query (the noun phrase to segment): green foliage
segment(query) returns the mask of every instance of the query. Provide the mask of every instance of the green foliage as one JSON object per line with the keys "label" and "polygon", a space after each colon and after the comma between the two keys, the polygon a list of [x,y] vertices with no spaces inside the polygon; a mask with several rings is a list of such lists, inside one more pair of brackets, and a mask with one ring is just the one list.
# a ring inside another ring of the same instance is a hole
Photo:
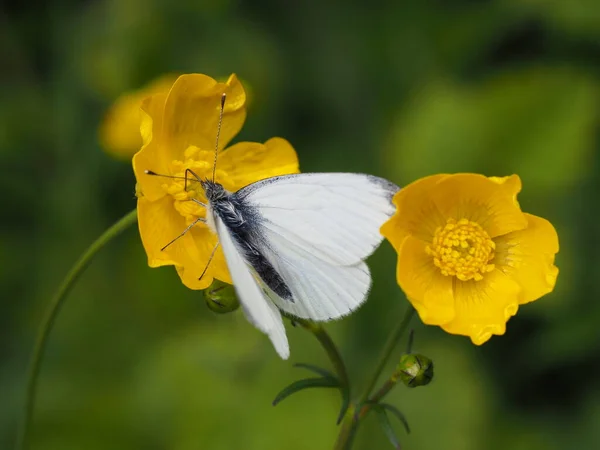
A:
{"label": "green foliage", "polygon": [[301,390],[309,388],[328,387],[332,387],[339,388],[339,382],[335,378],[325,377],[321,377],[319,378],[310,378],[298,380],[294,382],[282,390],[275,398],[272,403],[274,407],[275,406],[284,399],[289,396]]}
{"label": "green foliage", "polygon": [[394,431],[390,422],[385,408],[378,404],[373,406],[372,407],[377,415],[380,425],[389,441],[395,449],[400,450],[401,446],[397,437]]}
{"label": "green foliage", "polygon": [[378,406],[384,410],[389,412],[393,414],[401,423],[404,427],[406,433],[410,433],[410,428],[407,420],[405,416],[399,409],[392,405],[387,403],[380,403]]}
{"label": "green foliage", "polygon": [[378,422],[384,433],[394,448],[399,449],[401,448],[400,441],[397,437],[388,415],[388,411],[394,417],[401,422],[407,434],[410,434],[410,428],[407,420],[404,414],[396,407],[387,403],[368,402],[366,403],[369,407],[377,416]]}
{"label": "green foliage", "polygon": [[322,387],[327,388],[331,387],[339,389],[342,400],[336,423],[340,424],[350,405],[350,392],[349,387],[344,385],[340,381],[337,376],[325,369],[311,364],[301,363],[296,363],[293,367],[304,368],[322,376],[316,378],[312,378],[297,380],[281,390],[272,403],[275,406],[284,399],[297,392],[305,389]]}

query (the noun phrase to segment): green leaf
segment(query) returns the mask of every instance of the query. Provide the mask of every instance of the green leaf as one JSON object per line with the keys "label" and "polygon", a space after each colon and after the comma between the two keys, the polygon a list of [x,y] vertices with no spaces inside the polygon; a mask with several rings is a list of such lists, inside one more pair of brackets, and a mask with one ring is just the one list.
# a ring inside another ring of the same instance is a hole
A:
{"label": "green leaf", "polygon": [[273,406],[275,406],[284,399],[293,394],[301,390],[309,388],[313,388],[322,387],[324,388],[339,387],[339,382],[335,379],[327,377],[320,377],[318,378],[310,378],[306,379],[298,380],[294,382],[282,390],[276,397],[273,401]]}
{"label": "green leaf", "polygon": [[380,404],[376,404],[371,407],[377,414],[378,419],[381,426],[388,439],[395,449],[399,450],[401,447],[399,442],[392,427],[388,417],[385,409]]}
{"label": "green leaf", "polygon": [[331,378],[334,379],[339,382],[334,374],[327,370],[317,366],[311,364],[303,363],[296,363],[293,367],[303,368],[311,371],[317,374],[327,378]]}
{"label": "green leaf", "polygon": [[405,416],[399,409],[392,405],[387,403],[381,403],[380,406],[386,410],[387,410],[395,415],[400,421],[403,424],[405,429],[408,434],[410,434],[410,428],[407,420]]}
{"label": "green leaf", "polygon": [[340,424],[345,414],[349,407],[350,403],[350,394],[349,389],[340,387],[340,392],[342,396],[342,402],[339,414],[336,423],[338,425]]}
{"label": "green leaf", "polygon": [[[316,387],[339,387],[342,401],[336,424],[340,424],[350,404],[350,394],[348,389],[343,387],[336,376],[331,372],[315,365],[304,363],[296,363],[293,367],[304,368],[323,376],[323,379],[331,380],[332,386],[313,386]],[[278,402],[282,400],[286,396],[291,394],[287,393],[284,397],[276,400]],[[279,394],[278,398],[284,393],[285,389]]]}

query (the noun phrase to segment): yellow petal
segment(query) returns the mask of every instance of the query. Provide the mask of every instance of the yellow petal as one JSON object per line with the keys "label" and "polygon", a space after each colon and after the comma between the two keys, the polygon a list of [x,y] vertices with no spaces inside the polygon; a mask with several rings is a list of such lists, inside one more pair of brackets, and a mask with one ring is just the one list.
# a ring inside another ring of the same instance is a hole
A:
{"label": "yellow petal", "polygon": [[482,175],[465,173],[449,176],[436,185],[432,193],[433,199],[441,212],[446,218],[453,218],[457,220],[464,218],[476,222],[483,227],[492,238],[517,230],[524,229],[527,225],[527,221],[515,197],[521,189],[521,179],[516,175],[503,178],[495,177],[491,179]]}
{"label": "yellow petal", "polygon": [[213,275],[225,282],[231,282],[222,252],[217,251],[202,280],[198,280],[209,260],[210,255],[217,243],[217,237],[203,224],[198,224],[164,250],[160,250],[173,239],[183,232],[187,226],[182,216],[177,213],[173,207],[173,199],[167,196],[155,201],[149,201],[143,197],[138,199],[138,221],[141,238],[148,257],[148,263],[150,267],[157,267],[167,265],[176,265],[185,285],[193,289],[204,289],[212,283]]}
{"label": "yellow petal", "polygon": [[550,222],[542,218],[528,214],[524,214],[528,221],[528,225],[526,229],[510,233],[495,239],[496,245],[496,256],[494,262],[501,271],[521,285],[522,289],[521,304],[533,301],[550,292],[554,289],[558,273],[558,269],[554,264],[555,255],[559,249],[558,237],[556,231]]}
{"label": "yellow petal", "polygon": [[130,92],[119,97],[109,109],[100,128],[100,141],[104,149],[114,156],[121,158],[130,158],[135,152],[139,151],[142,144],[142,138],[140,134],[140,125],[143,115],[139,108],[146,97],[159,93],[167,93],[176,79],[176,75],[165,75],[155,80],[138,90]]}
{"label": "yellow petal", "polygon": [[142,113],[142,120],[140,123],[140,133],[143,139],[143,144],[148,144],[153,139],[160,140],[163,124],[164,110],[168,92],[163,92],[144,98],[140,105]]}
{"label": "yellow petal", "polygon": [[287,140],[280,138],[272,138],[265,143],[243,142],[234,145],[223,151],[219,156],[217,167],[219,171],[226,172],[236,191],[237,190],[254,182],[267,178],[287,174],[298,173],[299,165],[296,152]]}
{"label": "yellow petal", "polygon": [[[214,259],[209,264],[204,275],[199,279],[207,265],[209,261],[210,256],[218,242],[217,236],[210,231],[204,224],[198,224],[185,235],[170,246],[165,250],[173,260],[177,261],[178,272],[183,282],[188,288],[195,289],[204,289],[212,284],[214,272],[224,268],[218,265],[224,266],[224,258],[219,248]],[[185,226],[179,229],[178,233],[172,236],[171,239],[181,233],[185,228]]]}
{"label": "yellow petal", "polygon": [[167,252],[162,252],[159,250],[185,228],[183,217],[174,210],[172,197],[165,197],[156,201],[150,201],[143,197],[139,197],[137,203],[138,225],[142,242],[148,258],[148,265],[151,267],[157,267],[176,264],[177,262],[171,258]]}
{"label": "yellow petal", "polygon": [[118,98],[108,111],[99,129],[99,137],[102,148],[108,153],[118,158],[127,159],[140,149],[142,142],[140,131],[141,114],[140,107],[142,99],[137,95],[125,95]]}
{"label": "yellow petal", "polygon": [[419,314],[422,321],[427,324],[434,325],[440,325],[450,321],[455,317],[453,290],[453,277],[443,276],[433,262],[431,256],[425,252],[425,243],[415,237],[407,236],[400,247],[398,259],[397,274],[398,283]]}
{"label": "yellow petal", "polygon": [[431,198],[431,193],[435,186],[449,175],[440,174],[419,179],[399,191],[394,197],[393,201],[396,206],[396,211],[393,217],[381,227],[381,233],[387,238],[397,251],[407,235],[411,235],[426,242],[431,242],[436,228],[445,224],[446,221]]}
{"label": "yellow petal", "polygon": [[160,135],[162,127],[164,107],[166,99],[166,94],[158,94],[147,98],[142,103],[142,122],[140,128],[142,137],[144,141],[144,145],[140,151],[133,156],[133,166],[134,172],[138,186],[136,190],[147,199],[153,201],[158,199],[165,195],[165,191],[161,186],[168,181],[164,178],[152,176],[145,173],[146,169],[161,174],[170,175],[171,160],[168,156],[162,149],[160,145]]}
{"label": "yellow petal", "polygon": [[499,270],[495,270],[484,275],[483,280],[477,281],[456,281],[454,288],[455,305],[456,315],[453,321],[442,325],[443,329],[449,333],[469,336],[474,344],[480,345],[489,340],[492,335],[501,335],[505,333],[507,320],[517,312],[521,289],[518,284]]}
{"label": "yellow petal", "polygon": [[222,249],[219,247],[205,273],[201,280],[197,279],[206,265],[203,265],[200,273],[195,266],[176,266],[177,272],[181,279],[183,284],[190,289],[199,290],[205,289],[212,284],[214,278],[227,283],[232,284],[232,281],[227,267]]}
{"label": "yellow petal", "polygon": [[239,132],[244,122],[246,114],[244,88],[233,74],[226,83],[218,83],[213,79],[203,74],[190,74],[179,77],[169,93],[165,104],[162,143],[161,151],[171,160],[183,160],[183,153],[190,145],[206,150],[214,150],[220,111],[221,99],[223,92],[227,94],[222,124],[220,132],[219,148],[224,148],[229,141]]}

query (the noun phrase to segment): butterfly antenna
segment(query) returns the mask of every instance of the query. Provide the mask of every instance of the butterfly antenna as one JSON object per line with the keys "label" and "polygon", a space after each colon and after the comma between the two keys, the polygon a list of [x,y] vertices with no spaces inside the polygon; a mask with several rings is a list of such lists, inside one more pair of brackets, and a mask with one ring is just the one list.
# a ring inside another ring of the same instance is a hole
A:
{"label": "butterfly antenna", "polygon": [[160,177],[175,179],[180,179],[184,180],[187,178],[185,177],[176,176],[170,175],[160,174],[150,170],[144,170],[144,173],[148,175]]}
{"label": "butterfly antenna", "polygon": [[221,97],[220,110],[219,118],[216,137],[215,148],[215,153],[213,166],[212,179],[213,183],[215,181],[216,167],[218,151],[218,147],[219,139],[224,111],[224,107],[226,99],[226,93],[223,93]]}
{"label": "butterfly antenna", "polygon": [[176,179],[180,179],[185,181],[184,190],[187,191],[187,185],[191,178],[187,175],[191,175],[198,183],[201,183],[201,178],[191,169],[187,168],[183,177],[170,175],[160,174],[150,170],[145,170],[144,173],[148,175],[167,178]]}

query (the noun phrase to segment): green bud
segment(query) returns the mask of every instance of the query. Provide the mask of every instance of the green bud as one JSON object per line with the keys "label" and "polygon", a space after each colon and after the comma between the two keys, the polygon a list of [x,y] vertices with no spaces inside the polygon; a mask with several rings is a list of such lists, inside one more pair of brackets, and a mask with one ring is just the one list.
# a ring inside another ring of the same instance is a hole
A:
{"label": "green bud", "polygon": [[424,386],[430,383],[434,374],[434,369],[432,360],[425,356],[420,354],[411,354],[403,354],[397,367],[396,376],[408,387]]}
{"label": "green bud", "polygon": [[206,303],[209,309],[217,313],[227,313],[235,311],[239,306],[239,302],[233,286],[227,283],[215,279],[209,288],[203,291]]}

